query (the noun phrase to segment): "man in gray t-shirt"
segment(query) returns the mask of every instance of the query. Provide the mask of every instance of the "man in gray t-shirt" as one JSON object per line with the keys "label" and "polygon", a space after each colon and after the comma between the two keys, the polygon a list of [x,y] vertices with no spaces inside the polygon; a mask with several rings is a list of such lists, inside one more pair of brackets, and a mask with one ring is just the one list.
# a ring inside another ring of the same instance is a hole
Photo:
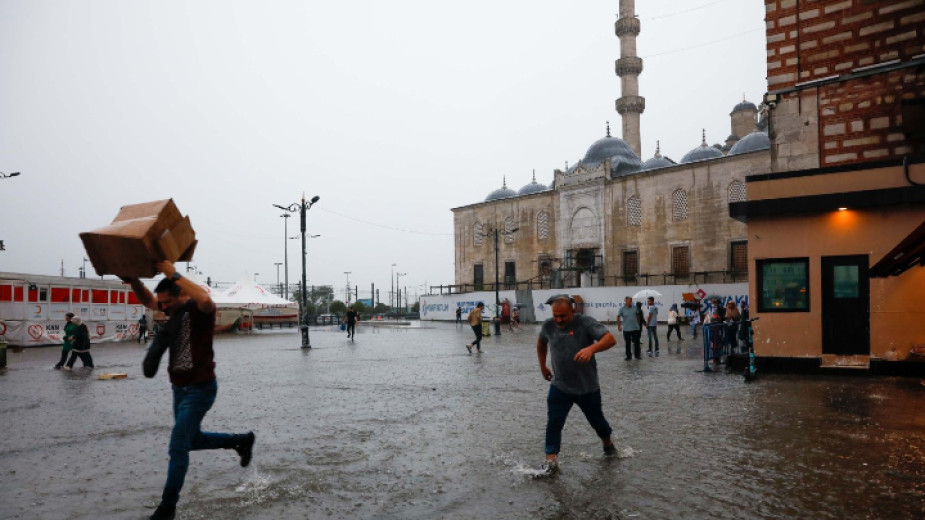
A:
{"label": "man in gray t-shirt", "polygon": [[617,318],[618,330],[623,332],[625,343],[625,350],[626,360],[631,360],[634,355],[630,345],[634,346],[635,354],[636,359],[641,359],[641,324],[637,316],[637,312],[633,302],[632,297],[626,296],[624,306],[620,307]]}
{"label": "man in gray t-shirt", "polygon": [[[548,416],[545,441],[546,471],[552,472],[558,469],[557,457],[561,443],[561,432],[572,405],[577,404],[602,441],[605,454],[610,455],[616,452],[611,437],[612,429],[603,415],[595,355],[612,347],[617,342],[612,334],[593,317],[575,314],[572,299],[567,295],[553,296],[547,303],[551,304],[553,317],[545,321],[541,329],[537,343],[537,354],[542,375],[547,381],[551,381],[547,399]],[[552,372],[547,366],[547,353],[552,365]]]}

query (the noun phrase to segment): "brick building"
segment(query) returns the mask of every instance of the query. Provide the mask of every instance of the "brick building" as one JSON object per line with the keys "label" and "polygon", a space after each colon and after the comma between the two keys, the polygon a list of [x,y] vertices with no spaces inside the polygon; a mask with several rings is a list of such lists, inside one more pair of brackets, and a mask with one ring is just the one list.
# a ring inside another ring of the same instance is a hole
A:
{"label": "brick building", "polygon": [[750,278],[749,289],[753,314],[761,315],[755,351],[764,368],[784,367],[809,370],[840,369],[868,369],[875,372],[921,371],[922,364],[905,362],[919,359],[919,344],[925,353],[925,268],[925,130],[925,3],[921,0],[893,1],[849,0],[766,0],[769,126],[771,172],[746,178],[748,201],[731,204],[730,213],[748,224]]}

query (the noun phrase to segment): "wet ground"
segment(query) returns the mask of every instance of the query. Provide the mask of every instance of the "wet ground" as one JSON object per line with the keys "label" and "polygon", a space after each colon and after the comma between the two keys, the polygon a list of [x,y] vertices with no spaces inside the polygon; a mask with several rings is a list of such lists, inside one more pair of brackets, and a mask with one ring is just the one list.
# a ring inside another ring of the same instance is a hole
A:
{"label": "wet ground", "polygon": [[[564,429],[560,475],[545,479],[530,478],[531,469],[543,461],[546,386],[536,365],[535,329],[484,339],[484,355],[466,354],[471,329],[447,323],[407,328],[360,326],[352,343],[336,328],[312,328],[312,350],[300,350],[296,331],[266,331],[249,336],[222,335],[215,344],[220,395],[204,423],[206,430],[258,433],[253,465],[242,470],[233,451],[194,452],[177,519],[301,519],[305,518],[458,519],[776,519],[923,518],[925,507],[925,390],[918,379],[765,375],[749,385],[738,375],[703,372],[699,343],[684,341],[681,354],[668,354],[663,340],[661,357],[625,362],[621,346],[598,356],[605,413],[615,430],[619,456],[604,458],[597,438],[576,408]],[[172,424],[169,386],[163,369],[153,381],[141,375],[142,346],[130,343],[93,346],[96,370],[52,371],[60,352],[54,347],[9,353],[9,368],[0,372],[0,519],[143,519],[156,505],[166,472],[168,435]],[[128,380],[100,381],[96,376],[105,372],[128,372]]]}

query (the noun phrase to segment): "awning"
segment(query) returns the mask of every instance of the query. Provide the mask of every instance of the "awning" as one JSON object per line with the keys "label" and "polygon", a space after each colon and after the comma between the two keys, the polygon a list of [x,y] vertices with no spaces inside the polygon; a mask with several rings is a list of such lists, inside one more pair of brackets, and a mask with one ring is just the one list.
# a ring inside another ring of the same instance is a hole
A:
{"label": "awning", "polygon": [[868,274],[870,278],[896,276],[917,265],[925,267],[925,220],[923,223],[914,230],[881,260],[871,267]]}

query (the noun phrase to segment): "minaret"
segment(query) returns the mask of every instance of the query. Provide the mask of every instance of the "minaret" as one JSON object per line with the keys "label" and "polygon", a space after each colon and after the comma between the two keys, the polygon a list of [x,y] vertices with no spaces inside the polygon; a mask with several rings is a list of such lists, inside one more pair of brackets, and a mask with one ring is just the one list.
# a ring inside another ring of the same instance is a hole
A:
{"label": "minaret", "polygon": [[621,80],[621,97],[616,100],[616,111],[622,116],[623,140],[641,157],[640,115],[645,109],[645,99],[639,95],[638,82],[638,75],[643,71],[643,62],[636,54],[636,38],[640,31],[640,22],[635,13],[635,0],[620,0],[619,17],[615,24],[615,31],[620,40],[620,56],[615,65],[616,74]]}

